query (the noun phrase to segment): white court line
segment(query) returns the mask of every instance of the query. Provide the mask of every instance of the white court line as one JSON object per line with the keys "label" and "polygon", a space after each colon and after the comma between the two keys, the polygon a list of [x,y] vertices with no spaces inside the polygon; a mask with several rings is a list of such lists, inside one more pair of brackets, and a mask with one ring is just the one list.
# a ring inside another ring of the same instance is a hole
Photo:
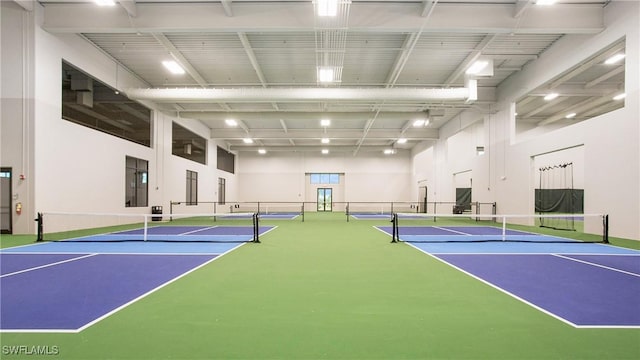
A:
{"label": "white court line", "polygon": [[196,229],[197,230],[188,231],[183,233],[177,234],[180,235],[189,235],[189,234],[198,232],[208,230],[213,229],[218,227],[218,225],[216,225],[214,226],[208,227]]}
{"label": "white court line", "polygon": [[[488,281],[446,261],[410,243],[406,243],[409,245],[435,259],[465,274],[493,288],[518,300],[542,312],[575,328],[579,325],[572,323],[572,322],[526,300]],[[459,255],[467,255],[465,254],[456,254]]]}
{"label": "white court line", "polygon": [[[436,255],[447,255],[445,254],[433,254],[426,251],[411,243],[405,243],[410,246],[443,263],[479,281],[497,290],[522,302],[536,309],[541,312],[550,316],[575,328],[584,329],[640,329],[640,326],[634,325],[579,325],[572,322],[531,302],[528,301],[494,284],[459,267],[454,265],[439,257]],[[449,255],[488,255],[481,253],[474,254],[460,253],[452,253]],[[533,254],[524,254],[520,253],[508,254],[497,253],[494,255],[531,255]],[[542,255],[548,256],[554,254],[544,253],[534,254],[533,255]],[[584,254],[580,253],[575,255],[592,255],[590,254]],[[606,256],[610,254],[602,254]]]}
{"label": "white court line", "polygon": [[[116,308],[97,318],[77,329],[0,329],[0,333],[78,333],[132,304],[146,297],[172,283],[201,268],[229,253],[234,250],[246,244],[242,243],[229,250],[228,251],[218,255],[213,258],[170,280],[126,303]],[[142,254],[146,256],[150,254]],[[175,254],[179,256],[183,254]]]}
{"label": "white court line", "polygon": [[[640,274],[635,273],[603,265],[595,263],[566,256],[558,254],[550,254],[550,255],[568,260],[573,261],[580,263],[609,270],[629,275],[633,276],[638,277],[640,278]],[[586,255],[591,255],[589,254],[583,254]]]}
{"label": "white court line", "polygon": [[32,271],[66,263],[91,257],[98,255],[97,253],[92,253],[94,254],[90,254],[73,258],[56,262],[43,265],[31,268],[25,269],[11,273],[0,275],[0,278],[2,278],[15,275]]}
{"label": "white court line", "polygon": [[[451,229],[437,226],[433,226],[433,228],[439,229],[445,231],[468,236],[472,236],[472,234],[459,231],[458,231]],[[431,235],[429,234],[423,234],[429,236]],[[418,236],[420,236],[419,234]]]}

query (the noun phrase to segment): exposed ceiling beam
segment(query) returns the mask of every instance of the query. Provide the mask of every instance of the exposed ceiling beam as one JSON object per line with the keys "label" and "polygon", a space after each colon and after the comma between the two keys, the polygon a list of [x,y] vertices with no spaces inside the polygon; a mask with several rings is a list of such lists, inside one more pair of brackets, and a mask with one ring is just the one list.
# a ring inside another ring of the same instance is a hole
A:
{"label": "exposed ceiling beam", "polygon": [[[594,85],[587,87],[581,84],[575,85],[563,85],[555,87],[553,91],[565,97],[598,96],[616,91],[617,90],[622,90],[615,84],[608,84]],[[530,92],[528,95],[531,96],[537,96],[542,97],[547,95],[550,91],[545,89],[541,89],[539,90]]]}
{"label": "exposed ceiling beam", "polygon": [[262,86],[265,87],[267,86],[267,82],[265,78],[264,74],[258,62],[252,47],[245,33],[239,32],[238,36],[249,59],[249,60],[257,75]]}
{"label": "exposed ceiling beam", "polygon": [[423,7],[421,12],[421,16],[424,17],[428,16],[428,14],[432,12],[434,7],[438,0],[424,0],[423,3]]}
{"label": "exposed ceiling beam", "polygon": [[587,89],[588,89],[593,87],[610,78],[619,74],[624,73],[625,69],[624,65],[620,66],[619,66],[612,70],[590,81],[583,86]]}
{"label": "exposed ceiling beam", "polygon": [[486,35],[475,47],[474,49],[456,69],[451,74],[445,81],[444,84],[448,86],[457,80],[466,70],[466,69],[482,55],[482,51],[484,51],[489,44],[495,39],[496,35]]}
{"label": "exposed ceiling beam", "polygon": [[154,38],[164,46],[178,64],[184,68],[185,70],[200,86],[205,87],[207,86],[207,82],[190,63],[182,54],[171,42],[165,35],[158,33],[153,33]]}
{"label": "exposed ceiling beam", "polygon": [[138,15],[138,11],[137,6],[135,0],[119,0],[120,5],[124,8],[130,17],[136,18]]}
{"label": "exposed ceiling beam", "polygon": [[[267,81],[262,70],[260,65],[256,57],[250,42],[246,34],[244,33],[238,33],[238,36],[253,68],[257,75],[262,87],[267,87]],[[276,103],[272,103],[273,108],[278,111],[278,106]]]}
{"label": "exposed ceiling beam", "polygon": [[533,0],[517,0],[515,4],[514,12],[513,17],[516,18],[520,18],[533,3]]}
{"label": "exposed ceiling beam", "polygon": [[[179,7],[164,2],[138,4],[136,22],[132,24],[128,15],[116,10],[103,9],[99,17],[95,17],[95,5],[88,3],[48,3],[44,8],[43,29],[53,33],[158,33],[206,31],[211,32],[285,32],[314,31],[315,24],[314,15],[307,2],[258,3],[233,3],[236,15],[231,17],[224,13],[214,10],[217,4],[200,2],[184,3]],[[470,33],[502,34],[521,33],[543,33],[594,34],[603,31],[604,8],[598,5],[572,6],[557,6],[551,12],[532,6],[527,12],[527,17],[513,18],[513,3],[470,4],[462,5],[441,3],[432,8],[429,24],[423,24],[424,17],[416,16],[414,3],[388,2],[354,2],[351,6],[349,21],[349,31],[397,32]]]}
{"label": "exposed ceiling beam", "polygon": [[596,98],[590,98],[583,101],[579,103],[564,109],[562,111],[550,116],[543,120],[537,123],[537,126],[542,126],[550,124],[558,121],[564,119],[566,115],[572,112],[580,113],[612,101],[612,97],[618,93],[616,92],[612,92],[604,96]]}
{"label": "exposed ceiling beam", "polygon": [[417,33],[412,33],[407,35],[406,36],[404,42],[400,51],[396,57],[391,72],[389,72],[385,81],[387,85],[394,84],[399,76],[401,71],[405,64],[414,46],[417,39],[418,35]]}
{"label": "exposed ceiling beam", "polygon": [[560,97],[550,101],[544,105],[540,106],[526,114],[525,114],[521,117],[526,118],[528,118],[534,116],[534,115],[544,111],[545,110],[557,105],[569,99],[568,97]]}
{"label": "exposed ceiling beam", "polygon": [[233,12],[231,6],[231,0],[221,0],[221,3],[223,7],[225,15],[228,17],[233,17]]}
{"label": "exposed ceiling beam", "polygon": [[625,48],[624,41],[615,45],[608,50],[601,53],[597,56],[593,58],[581,63],[578,67],[564,74],[549,84],[548,89],[554,89],[568,80],[590,69],[593,65],[601,62]]}
{"label": "exposed ceiling beam", "polygon": [[15,4],[16,3],[26,10],[30,12],[34,10],[33,3],[34,5],[34,1],[32,0],[14,0]]}

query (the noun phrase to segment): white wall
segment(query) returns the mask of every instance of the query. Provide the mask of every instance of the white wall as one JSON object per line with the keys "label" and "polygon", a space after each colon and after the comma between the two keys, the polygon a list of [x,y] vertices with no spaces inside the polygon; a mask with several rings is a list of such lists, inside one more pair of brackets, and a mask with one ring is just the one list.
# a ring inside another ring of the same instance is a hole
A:
{"label": "white wall", "polygon": [[[186,193],[186,170],[198,171],[198,194],[201,201],[217,201],[218,176],[226,178],[228,196],[234,197],[237,190],[236,176],[216,169],[216,143],[208,140],[208,163],[204,165],[171,154],[172,121],[176,122],[205,138],[210,139],[209,128],[194,120],[177,118],[157,111],[153,111],[153,147],[146,147],[61,119],[61,65],[63,59],[110,86],[120,89],[133,86],[143,86],[139,81],[98,50],[82,39],[74,35],[53,35],[35,27],[36,54],[35,59],[36,74],[34,110],[35,118],[33,150],[35,161],[35,200],[29,217],[35,216],[35,212],[58,211],[132,213],[150,213],[150,206],[161,205],[167,214],[170,201],[184,201]],[[125,156],[132,156],[149,161],[149,207],[125,208]],[[31,225],[28,229],[22,228],[23,232],[33,232]]]}
{"label": "white wall", "polygon": [[242,151],[238,157],[239,201],[279,201],[294,202],[305,201],[316,202],[315,193],[305,177],[305,173],[344,173],[344,184],[335,187],[340,191],[334,193],[334,202],[361,201],[373,202],[382,201],[415,201],[415,197],[411,197],[412,181],[411,160],[407,151],[388,156],[381,154],[366,154],[354,156],[350,154],[332,154],[326,155],[297,152],[281,152],[262,155]]}
{"label": "white wall", "polygon": [[[484,117],[485,155],[471,159],[466,152],[456,152],[447,147],[448,140],[474,123],[475,113],[464,114],[441,129],[441,139],[429,149],[413,154],[414,174],[426,174],[427,182],[435,184],[441,195],[454,185],[453,174],[465,167],[470,167],[473,175],[473,201],[497,201],[499,213],[527,214],[533,212],[536,168],[535,156],[572,148],[578,149],[582,154],[573,153],[568,157],[583,158],[579,171],[585,192],[585,213],[610,213],[610,235],[640,240],[640,124],[640,60],[640,2],[613,2],[605,8],[607,29],[597,35],[572,35],[559,40],[536,61],[507,80],[497,91],[499,102],[496,113]],[[626,37],[626,107],[562,129],[556,127],[515,139],[514,101],[552,78],[574,66],[622,37]],[[427,152],[433,153],[431,163],[424,163],[431,155]],[[591,230],[599,226],[586,224]]]}
{"label": "white wall", "polygon": [[[34,197],[34,189],[33,152],[31,150],[33,139],[33,86],[32,82],[34,74],[33,51],[33,19],[16,3],[3,1],[0,5],[0,34],[1,38],[0,63],[0,76],[2,80],[0,87],[1,100],[0,105],[0,166],[12,168],[12,193],[10,199],[2,199],[3,203],[7,201],[11,202],[10,210],[12,214],[12,227],[14,232],[19,232],[26,229],[33,224],[32,212]],[[18,202],[24,207],[21,215],[16,214],[15,209]],[[22,174],[26,179],[19,178]]]}

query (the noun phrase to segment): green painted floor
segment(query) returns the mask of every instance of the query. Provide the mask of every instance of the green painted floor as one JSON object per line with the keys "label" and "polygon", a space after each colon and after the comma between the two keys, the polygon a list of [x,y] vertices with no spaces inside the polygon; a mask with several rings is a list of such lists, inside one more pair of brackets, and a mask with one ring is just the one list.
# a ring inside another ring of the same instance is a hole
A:
{"label": "green painted floor", "polygon": [[[390,244],[390,237],[375,229],[372,225],[389,225],[387,221],[346,221],[343,213],[307,213],[304,221],[264,220],[263,224],[278,225],[277,229],[263,236],[260,244],[247,244],[77,334],[33,334],[0,333],[0,359],[405,359],[640,359],[640,329],[576,329],[477,280],[405,244]],[[57,347],[57,355],[9,355],[8,348],[16,345]],[[33,237],[3,236],[1,245],[5,247],[33,241]]]}

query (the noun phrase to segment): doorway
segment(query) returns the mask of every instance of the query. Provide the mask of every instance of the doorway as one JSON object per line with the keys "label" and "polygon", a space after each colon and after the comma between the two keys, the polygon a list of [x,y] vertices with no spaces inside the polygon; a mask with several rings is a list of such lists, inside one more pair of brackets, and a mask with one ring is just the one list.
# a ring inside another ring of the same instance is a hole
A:
{"label": "doorway", "polygon": [[12,213],[11,209],[12,197],[12,168],[0,168],[0,233],[7,234],[12,234]]}
{"label": "doorway", "polygon": [[328,212],[332,211],[332,188],[317,188],[317,212]]}

